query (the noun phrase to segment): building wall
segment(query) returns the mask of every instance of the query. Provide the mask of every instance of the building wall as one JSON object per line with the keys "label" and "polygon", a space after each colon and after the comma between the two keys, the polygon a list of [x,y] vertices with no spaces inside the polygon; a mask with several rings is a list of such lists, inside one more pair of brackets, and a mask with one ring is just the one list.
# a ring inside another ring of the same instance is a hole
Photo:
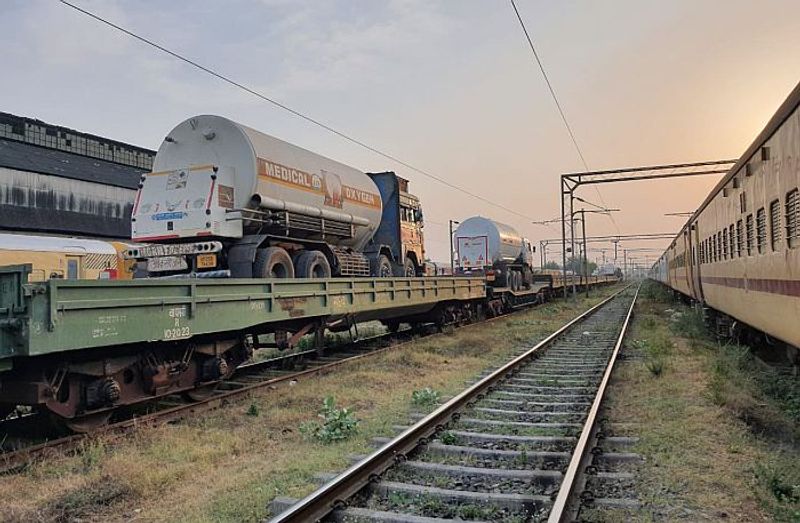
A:
{"label": "building wall", "polygon": [[108,185],[0,167],[0,230],[6,230],[46,232],[117,238],[130,238],[130,219],[135,190]]}

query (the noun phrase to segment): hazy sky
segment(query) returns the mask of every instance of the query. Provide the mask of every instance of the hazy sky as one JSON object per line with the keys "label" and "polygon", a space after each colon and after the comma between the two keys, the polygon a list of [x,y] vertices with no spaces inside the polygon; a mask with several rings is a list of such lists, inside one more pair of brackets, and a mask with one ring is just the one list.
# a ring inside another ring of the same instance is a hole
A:
{"label": "hazy sky", "polygon": [[[349,0],[105,1],[73,0],[77,4],[198,61],[399,158],[526,215],[543,220],[559,215],[558,175],[582,167],[532,57],[508,0]],[[800,78],[800,4],[797,0],[585,1],[517,0],[521,12],[591,169],[735,158],[741,155]],[[535,241],[560,234],[558,226],[540,227],[396,165],[50,0],[3,0],[0,27],[3,78],[0,84],[0,109],[155,149],[173,126],[195,113],[219,114],[366,171],[393,170],[410,179],[426,210],[428,252],[434,259],[447,260],[447,220],[482,214],[510,224]],[[589,234],[677,231],[683,220],[663,213],[693,210],[717,180],[706,177],[692,180],[636,183],[601,188],[606,205],[622,209],[613,222],[600,215],[587,220]],[[600,204],[590,187],[577,194]]]}

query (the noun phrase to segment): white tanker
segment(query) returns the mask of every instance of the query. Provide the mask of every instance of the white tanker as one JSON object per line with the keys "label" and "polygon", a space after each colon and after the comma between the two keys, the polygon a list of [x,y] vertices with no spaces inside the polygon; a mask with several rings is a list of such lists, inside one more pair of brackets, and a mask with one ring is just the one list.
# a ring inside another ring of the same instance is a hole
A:
{"label": "white tanker", "polygon": [[[206,115],[190,118],[173,129],[164,140],[154,160],[153,172],[142,176],[132,215],[132,239],[157,244],[132,250],[127,254],[140,261],[140,273],[152,276],[175,275],[258,277],[327,277],[333,275],[392,275],[407,272],[410,258],[414,275],[421,268],[422,251],[418,260],[408,252],[400,238],[400,216],[416,218],[421,242],[421,213],[417,200],[405,193],[401,210],[401,180],[392,173],[368,174],[257,131],[222,117]],[[414,213],[400,212],[415,204]],[[375,237],[390,241],[376,244]]]}
{"label": "white tanker", "polygon": [[454,233],[454,242],[456,250],[456,258],[457,274],[485,273],[489,280],[516,290],[530,287],[532,280],[531,262],[534,249],[530,242],[519,234],[513,227],[479,216],[462,221]]}

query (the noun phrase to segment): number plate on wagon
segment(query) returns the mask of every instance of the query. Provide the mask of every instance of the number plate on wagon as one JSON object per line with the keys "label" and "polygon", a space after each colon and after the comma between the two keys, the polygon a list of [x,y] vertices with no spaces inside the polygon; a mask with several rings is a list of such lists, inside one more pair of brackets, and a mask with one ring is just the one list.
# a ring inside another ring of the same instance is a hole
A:
{"label": "number plate on wagon", "polygon": [[151,258],[147,260],[147,267],[149,272],[158,272],[171,271],[184,270],[188,268],[187,262],[184,256],[168,256],[164,257]]}

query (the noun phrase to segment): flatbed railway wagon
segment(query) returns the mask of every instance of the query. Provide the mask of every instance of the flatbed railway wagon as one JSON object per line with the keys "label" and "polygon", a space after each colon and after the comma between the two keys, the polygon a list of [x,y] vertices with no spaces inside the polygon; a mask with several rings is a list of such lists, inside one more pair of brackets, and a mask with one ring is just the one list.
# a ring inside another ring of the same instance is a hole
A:
{"label": "flatbed railway wagon", "polygon": [[319,334],[336,325],[375,320],[415,323],[428,322],[446,324],[480,314],[487,295],[484,278],[445,277],[405,278],[247,279],[192,279],[105,281],[53,279],[29,284],[30,265],[0,268],[0,418],[21,404],[48,411],[59,421],[74,431],[87,431],[106,422],[115,409],[182,392],[201,397],[210,393],[219,381],[231,375],[237,366],[249,359],[261,334],[281,335],[288,346],[307,333]]}
{"label": "flatbed railway wagon", "polygon": [[776,349],[783,348],[795,365],[800,364],[800,325],[797,320],[800,314],[800,165],[797,161],[800,156],[800,84],[792,92],[756,139],[707,197],[652,268],[649,276],[702,305],[713,317],[719,334],[735,337],[765,334]]}
{"label": "flatbed railway wagon", "polygon": [[304,335],[312,335],[321,349],[325,330],[336,330],[361,322],[377,320],[394,327],[401,323],[451,325],[465,323],[510,310],[510,290],[488,286],[485,277],[456,276],[407,278],[235,279],[50,280],[30,283],[31,265],[0,267],[0,420],[21,404],[50,413],[56,422],[73,431],[86,432],[106,423],[115,410],[180,392],[198,400],[211,394],[220,381],[231,376],[237,367],[251,358],[262,334],[274,334],[278,347],[294,346]]}

